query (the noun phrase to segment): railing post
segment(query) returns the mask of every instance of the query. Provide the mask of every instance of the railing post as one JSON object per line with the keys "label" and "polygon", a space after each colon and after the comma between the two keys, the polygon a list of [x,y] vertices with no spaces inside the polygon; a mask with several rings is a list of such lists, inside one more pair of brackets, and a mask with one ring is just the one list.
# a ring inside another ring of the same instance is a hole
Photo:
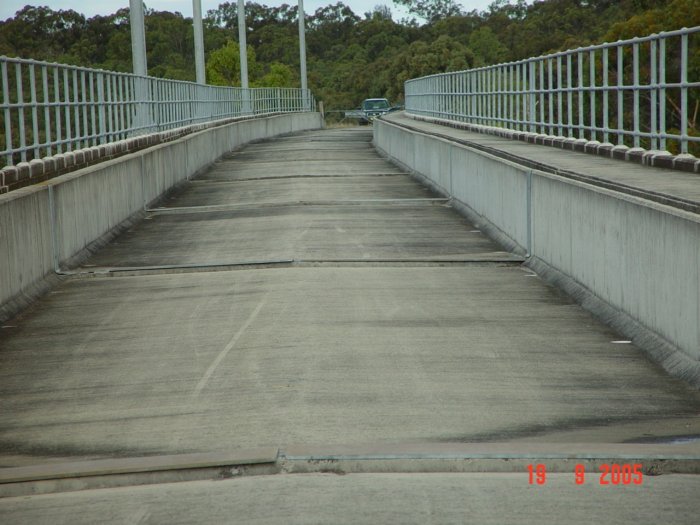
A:
{"label": "railing post", "polygon": [[80,100],[78,90],[78,80],[77,71],[73,70],[72,81],[73,79],[73,102],[74,106],[73,117],[74,129],[75,145],[76,149],[81,149],[81,137],[80,119],[79,102]]}
{"label": "railing post", "polygon": [[651,150],[658,150],[658,141],[657,118],[658,113],[657,100],[658,93],[657,74],[657,42],[653,39],[650,43],[650,133],[652,134],[651,141]]}
{"label": "railing post", "polygon": [[549,110],[548,119],[549,126],[548,129],[548,134],[553,136],[554,128],[553,129],[554,122],[554,97],[553,93],[554,89],[553,68],[553,62],[551,58],[548,61],[548,112]]}
{"label": "railing post", "polygon": [[596,76],[595,51],[591,50],[589,53],[589,82],[590,94],[589,98],[590,112],[590,141],[597,141],[596,120]]}
{"label": "railing post", "polygon": [[633,44],[633,126],[634,148],[640,148],[640,118],[639,111],[640,107],[639,102],[640,89],[639,82],[639,43],[635,41]]}
{"label": "railing post", "polygon": [[609,52],[606,46],[603,51],[603,60],[602,64],[603,72],[603,139],[604,144],[609,144],[609,66],[608,64]]}
{"label": "railing post", "polygon": [[557,106],[558,124],[557,128],[559,136],[563,136],[563,111],[562,88],[562,59],[561,55],[557,55]]}
{"label": "railing post", "polygon": [[518,130],[522,130],[522,126],[521,99],[521,76],[520,72],[521,68],[521,64],[514,65],[514,71],[513,73],[515,82],[514,86],[515,112],[513,116],[514,118],[514,127]]}
{"label": "railing post", "polygon": [[538,60],[539,78],[539,82],[538,86],[540,111],[539,128],[538,132],[541,134],[545,134],[545,115],[544,82],[544,60]]}
{"label": "railing post", "polygon": [[583,62],[583,54],[580,50],[577,54],[577,63],[578,85],[578,131],[579,139],[585,139],[584,120],[584,95]]}
{"label": "railing post", "polygon": [[688,34],[684,33],[681,37],[681,56],[680,87],[681,91],[680,142],[680,148],[681,154],[688,154],[688,88],[687,84],[688,62]]}
{"label": "railing post", "polygon": [[58,153],[62,153],[62,127],[60,105],[60,94],[59,73],[59,69],[56,65],[54,68],[53,78],[54,88],[54,114],[56,126],[56,149]]}
{"label": "railing post", "polygon": [[20,157],[23,162],[27,160],[25,145],[26,143],[24,119],[24,101],[22,80],[21,71],[21,66],[18,62],[15,67],[16,81],[18,111],[19,137],[21,150]]}
{"label": "railing post", "polygon": [[623,146],[624,144],[624,118],[624,99],[623,95],[624,77],[624,58],[622,45],[619,40],[617,43],[617,119],[617,127],[618,145]]}
{"label": "railing post", "polygon": [[85,71],[81,71],[81,101],[83,129],[83,147],[89,147],[89,137],[90,131],[88,125],[88,104],[87,99],[86,76]]}
{"label": "railing post", "polygon": [[51,114],[49,106],[50,102],[50,97],[48,87],[48,73],[46,65],[42,65],[42,81],[44,104],[45,135],[44,143],[46,144],[46,156],[50,156],[52,152],[51,145],[51,127],[50,114]]}
{"label": "railing post", "polygon": [[536,120],[535,116],[536,112],[536,101],[535,78],[536,78],[535,71],[535,62],[531,60],[528,62],[529,74],[528,90],[529,94],[529,131],[532,133],[536,133]]}
{"label": "railing post", "polygon": [[40,158],[38,122],[37,107],[36,79],[35,76],[35,65],[31,64],[29,69],[30,75],[31,108],[32,118],[32,143],[34,154],[34,158]]}
{"label": "railing post", "polygon": [[0,66],[1,70],[4,113],[5,137],[7,154],[6,155],[6,165],[13,165],[13,157],[12,152],[13,148],[12,135],[11,116],[10,105],[9,86],[7,68],[7,63],[3,61]]}
{"label": "railing post", "polygon": [[573,74],[572,70],[573,66],[573,57],[571,53],[567,53],[567,58],[567,127],[568,132],[567,135],[570,138],[574,138],[573,104]]}
{"label": "railing post", "polygon": [[99,135],[99,141],[101,145],[107,142],[106,137],[106,129],[105,112],[106,114],[104,91],[104,76],[101,72],[96,75],[97,81],[97,92]]}
{"label": "railing post", "polygon": [[658,78],[660,86],[659,95],[659,129],[660,139],[659,146],[661,151],[666,151],[666,92],[665,88],[666,80],[665,57],[666,57],[665,48],[665,38],[661,38],[659,44],[659,54],[658,58],[659,62],[659,76]]}

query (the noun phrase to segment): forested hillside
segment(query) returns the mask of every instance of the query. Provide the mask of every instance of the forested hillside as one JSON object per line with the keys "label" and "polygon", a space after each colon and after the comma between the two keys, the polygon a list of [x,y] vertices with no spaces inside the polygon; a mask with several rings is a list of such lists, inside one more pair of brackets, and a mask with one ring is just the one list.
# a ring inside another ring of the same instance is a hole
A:
{"label": "forested hillside", "polygon": [[[309,86],[328,109],[354,108],[363,98],[385,96],[400,103],[404,80],[412,77],[518,59],[596,42],[607,41],[700,24],[700,0],[544,0],[529,4],[521,0],[495,0],[487,11],[463,13],[452,0],[394,0],[422,18],[395,22],[387,6],[379,5],[370,13],[358,14],[339,1],[306,16]],[[0,55],[25,57],[121,71],[131,71],[129,9],[88,19],[74,11],[54,11],[48,8],[27,6],[12,18],[0,23]],[[298,86],[297,6],[270,7],[249,1],[246,5],[248,32],[250,78],[253,85]],[[147,11],[146,26],[149,75],[194,81],[192,21],[178,13]],[[206,14],[204,31],[208,82],[235,85],[239,84],[236,1],[223,3]]]}

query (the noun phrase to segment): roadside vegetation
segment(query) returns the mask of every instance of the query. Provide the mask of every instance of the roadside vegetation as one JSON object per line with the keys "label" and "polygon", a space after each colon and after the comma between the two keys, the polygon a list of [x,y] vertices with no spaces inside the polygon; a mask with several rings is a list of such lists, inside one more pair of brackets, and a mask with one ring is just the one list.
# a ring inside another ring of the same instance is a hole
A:
{"label": "roadside vegetation", "polygon": [[[404,80],[419,76],[525,58],[574,47],[700,24],[700,3],[696,0],[548,0],[529,2],[522,0],[496,0],[484,12],[465,12],[452,0],[393,0],[414,14],[410,19],[393,20],[388,6],[379,4],[372,12],[358,14],[341,2],[318,9],[306,16],[309,87],[328,110],[354,108],[366,97],[386,97],[394,103],[402,103]],[[122,71],[131,71],[129,12],[126,8],[108,16],[88,18],[76,12],[28,6],[0,24],[0,55],[17,56]],[[299,86],[297,5],[270,7],[249,1],[246,5],[249,49],[249,74],[252,86]],[[192,21],[180,14],[147,9],[146,26],[149,75],[194,81]],[[204,31],[208,82],[239,86],[236,1],[223,3],[206,14]],[[691,75],[700,71],[700,58],[696,51],[691,57]]]}

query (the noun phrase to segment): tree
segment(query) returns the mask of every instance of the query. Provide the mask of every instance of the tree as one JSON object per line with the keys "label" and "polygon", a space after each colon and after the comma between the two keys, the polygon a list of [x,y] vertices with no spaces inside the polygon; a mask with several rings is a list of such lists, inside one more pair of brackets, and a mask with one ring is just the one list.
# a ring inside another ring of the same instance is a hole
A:
{"label": "tree", "polygon": [[[345,2],[334,1],[306,16],[307,38],[307,60],[309,87],[328,109],[345,109],[356,106],[366,97],[386,97],[399,102],[403,97],[403,81],[418,76],[526,58],[564,49],[700,24],[700,2],[695,0],[494,0],[486,10],[462,13],[458,0],[397,0],[394,4],[406,6],[429,23],[419,25],[415,18],[394,22],[386,5],[377,5],[372,12],[360,18]],[[86,19],[77,12],[27,6],[12,18],[0,22],[0,54],[60,62],[119,71],[131,71],[131,46],[129,9],[122,9],[111,15]],[[251,85],[297,85],[299,77],[299,62],[296,1],[273,8],[256,2],[246,2],[249,74]],[[148,10],[146,18],[149,73],[158,77],[194,80],[194,68],[191,20],[181,14]],[[231,41],[237,34],[237,2],[226,0],[204,18],[204,40],[209,82],[239,86],[240,78],[238,45]],[[689,78],[694,81],[700,78],[699,38],[690,38]],[[667,48],[668,71],[677,71],[678,45]],[[700,117],[697,89],[689,91],[690,116],[695,123],[695,107]],[[669,129],[677,125],[677,115],[666,119]],[[642,75],[648,74],[648,60],[639,68]],[[668,89],[667,96],[677,96],[677,90]],[[678,102],[674,99],[667,102],[668,109]],[[643,55],[648,45],[640,47]]]}
{"label": "tree", "polygon": [[264,75],[260,80],[255,83],[255,87],[298,87],[299,82],[295,80],[295,73],[289,66],[278,62],[275,62],[269,65],[269,72]]}
{"label": "tree", "polygon": [[[611,26],[603,38],[607,41],[613,41],[665,31],[700,25],[700,4],[695,0],[673,0],[668,6],[649,10],[638,14],[623,22],[619,22]],[[666,106],[667,110],[666,123],[668,132],[678,134],[682,117],[682,113],[678,90],[668,89],[666,93]],[[695,89],[688,89],[688,112],[686,116],[689,135],[694,136],[700,135],[700,93]],[[690,81],[700,79],[700,41],[691,37],[689,41],[688,58],[688,77]],[[679,46],[668,46],[666,50],[666,81],[677,82],[679,77],[672,78],[673,71],[677,75],[680,70],[680,53]],[[639,47],[641,52],[639,75],[644,79],[650,79],[648,43]],[[679,145],[674,141],[670,141],[666,147],[673,153],[679,153]],[[695,155],[700,155],[700,145],[691,143],[689,151]],[[625,57],[627,75],[631,75],[631,56]],[[642,105],[642,112],[648,112],[648,102]],[[646,91],[640,94],[648,101],[650,96]],[[649,117],[645,116],[643,122],[649,122]],[[625,117],[631,120],[633,115],[629,114]]]}
{"label": "tree", "polygon": [[448,17],[461,15],[462,11],[459,3],[454,0],[393,0],[394,4],[408,8],[409,13],[414,14],[432,23]]}
{"label": "tree", "polygon": [[374,5],[372,12],[365,13],[365,18],[369,19],[376,18],[388,20],[392,20],[392,14],[391,9],[386,5],[384,4]]}
{"label": "tree", "polygon": [[[206,77],[207,83],[214,85],[231,86],[241,86],[241,80],[239,44],[230,39],[224,47],[211,53],[206,63]],[[258,68],[255,55],[255,51],[252,47],[248,47],[247,52],[247,59],[249,76],[252,80],[257,72]]]}
{"label": "tree", "polygon": [[476,66],[496,64],[507,61],[509,54],[508,49],[501,43],[497,37],[489,27],[482,27],[471,33],[469,40],[469,46],[476,58]]}
{"label": "tree", "polygon": [[80,40],[86,24],[84,16],[72,10],[62,11],[54,11],[47,7],[34,7],[28,5],[16,13],[15,17],[7,20],[0,25],[0,54],[3,55],[50,60],[57,60],[68,55],[67,51]]}

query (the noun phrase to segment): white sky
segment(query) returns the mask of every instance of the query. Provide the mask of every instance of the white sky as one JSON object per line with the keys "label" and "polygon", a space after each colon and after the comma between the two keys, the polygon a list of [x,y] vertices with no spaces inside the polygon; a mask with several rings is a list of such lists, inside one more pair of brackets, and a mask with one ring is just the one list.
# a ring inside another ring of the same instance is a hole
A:
{"label": "white sky", "polygon": [[[11,17],[26,5],[45,5],[54,10],[62,10],[72,9],[89,17],[114,13],[120,8],[129,6],[129,0],[58,0],[39,0],[34,2],[30,0],[0,0],[0,21]],[[192,17],[192,0],[145,0],[146,7],[161,11],[181,12],[185,17]],[[344,0],[345,4],[350,6],[357,15],[362,16],[366,12],[372,10],[375,5],[385,4],[391,8],[395,19],[401,19],[406,13],[400,13],[391,0]],[[464,0],[460,2],[466,11],[476,9],[480,11],[485,10],[493,0]],[[340,0],[304,0],[304,6],[306,13],[313,13],[317,8],[336,3]],[[208,10],[217,8],[224,0],[201,0],[203,16]],[[298,0],[255,0],[261,4],[271,6],[278,6],[284,3],[292,5],[296,4]],[[237,0],[227,0],[232,2]]]}

